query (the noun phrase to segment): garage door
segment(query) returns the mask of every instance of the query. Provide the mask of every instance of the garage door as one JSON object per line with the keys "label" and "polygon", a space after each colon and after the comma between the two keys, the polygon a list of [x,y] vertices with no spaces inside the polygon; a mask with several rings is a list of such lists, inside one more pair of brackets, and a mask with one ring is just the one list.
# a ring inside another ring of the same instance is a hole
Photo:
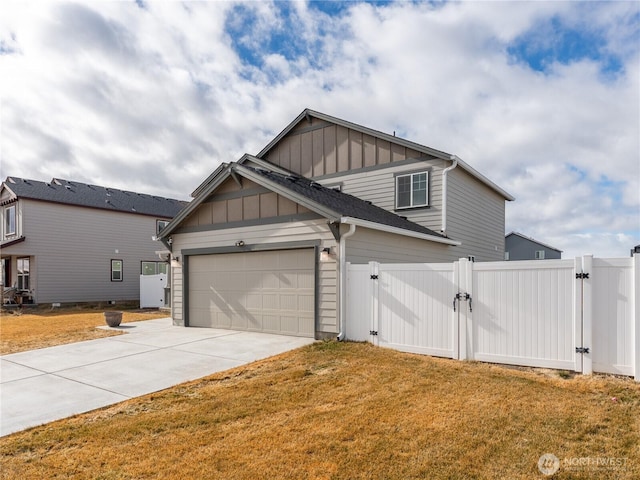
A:
{"label": "garage door", "polygon": [[264,332],[313,337],[315,332],[314,323],[315,262],[314,249],[289,250],[193,256],[189,257],[189,325],[193,326]]}

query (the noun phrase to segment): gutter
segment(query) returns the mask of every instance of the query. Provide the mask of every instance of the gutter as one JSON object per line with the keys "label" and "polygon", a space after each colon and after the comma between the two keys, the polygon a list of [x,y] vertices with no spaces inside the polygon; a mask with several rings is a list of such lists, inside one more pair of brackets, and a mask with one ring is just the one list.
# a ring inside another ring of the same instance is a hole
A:
{"label": "gutter", "polygon": [[459,158],[453,154],[451,157],[452,165],[444,169],[442,173],[442,206],[441,233],[446,236],[447,226],[447,173],[457,167]]}
{"label": "gutter", "polygon": [[337,341],[341,341],[344,340],[345,334],[346,298],[346,239],[354,234],[356,230],[356,225],[352,222],[350,225],[349,231],[342,235],[341,235],[339,243],[339,271],[340,287],[339,310],[339,333],[337,336]]}

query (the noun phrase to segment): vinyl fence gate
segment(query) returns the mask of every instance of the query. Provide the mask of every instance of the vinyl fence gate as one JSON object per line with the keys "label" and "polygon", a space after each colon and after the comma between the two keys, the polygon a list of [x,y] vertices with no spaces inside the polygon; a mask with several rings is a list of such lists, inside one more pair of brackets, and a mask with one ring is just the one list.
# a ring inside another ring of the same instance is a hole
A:
{"label": "vinyl fence gate", "polygon": [[372,261],[367,265],[348,264],[346,338],[404,351],[456,359],[570,370],[587,374],[593,371],[633,376],[640,381],[640,254],[631,258],[601,259],[585,256],[570,260],[475,263],[464,258],[452,263],[430,264],[380,264]]}

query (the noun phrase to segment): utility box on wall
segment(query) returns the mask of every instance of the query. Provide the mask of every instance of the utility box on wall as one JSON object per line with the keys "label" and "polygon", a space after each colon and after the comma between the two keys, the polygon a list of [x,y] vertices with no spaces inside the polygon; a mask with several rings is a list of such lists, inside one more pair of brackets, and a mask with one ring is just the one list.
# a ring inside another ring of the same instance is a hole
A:
{"label": "utility box on wall", "polygon": [[165,289],[168,285],[167,284],[168,274],[158,274],[156,275],[140,275],[140,308],[161,308],[165,306],[165,297],[166,299]]}

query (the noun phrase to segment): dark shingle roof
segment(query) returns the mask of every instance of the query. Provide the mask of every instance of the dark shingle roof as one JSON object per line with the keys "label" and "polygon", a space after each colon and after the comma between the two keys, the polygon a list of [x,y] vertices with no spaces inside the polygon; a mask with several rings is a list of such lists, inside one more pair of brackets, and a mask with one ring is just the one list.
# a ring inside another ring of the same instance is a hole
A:
{"label": "dark shingle roof", "polygon": [[351,217],[380,224],[412,231],[414,232],[446,238],[438,233],[361,199],[334,189],[325,187],[316,182],[303,177],[291,175],[288,176],[262,169],[257,169],[244,165],[241,167],[252,171],[269,180],[297,194],[305,197],[345,217]]}
{"label": "dark shingle roof", "polygon": [[54,179],[50,182],[44,182],[13,177],[6,177],[5,186],[19,198],[29,199],[115,211],[140,214],[168,218],[173,218],[188,202],[145,194],[60,179]]}

